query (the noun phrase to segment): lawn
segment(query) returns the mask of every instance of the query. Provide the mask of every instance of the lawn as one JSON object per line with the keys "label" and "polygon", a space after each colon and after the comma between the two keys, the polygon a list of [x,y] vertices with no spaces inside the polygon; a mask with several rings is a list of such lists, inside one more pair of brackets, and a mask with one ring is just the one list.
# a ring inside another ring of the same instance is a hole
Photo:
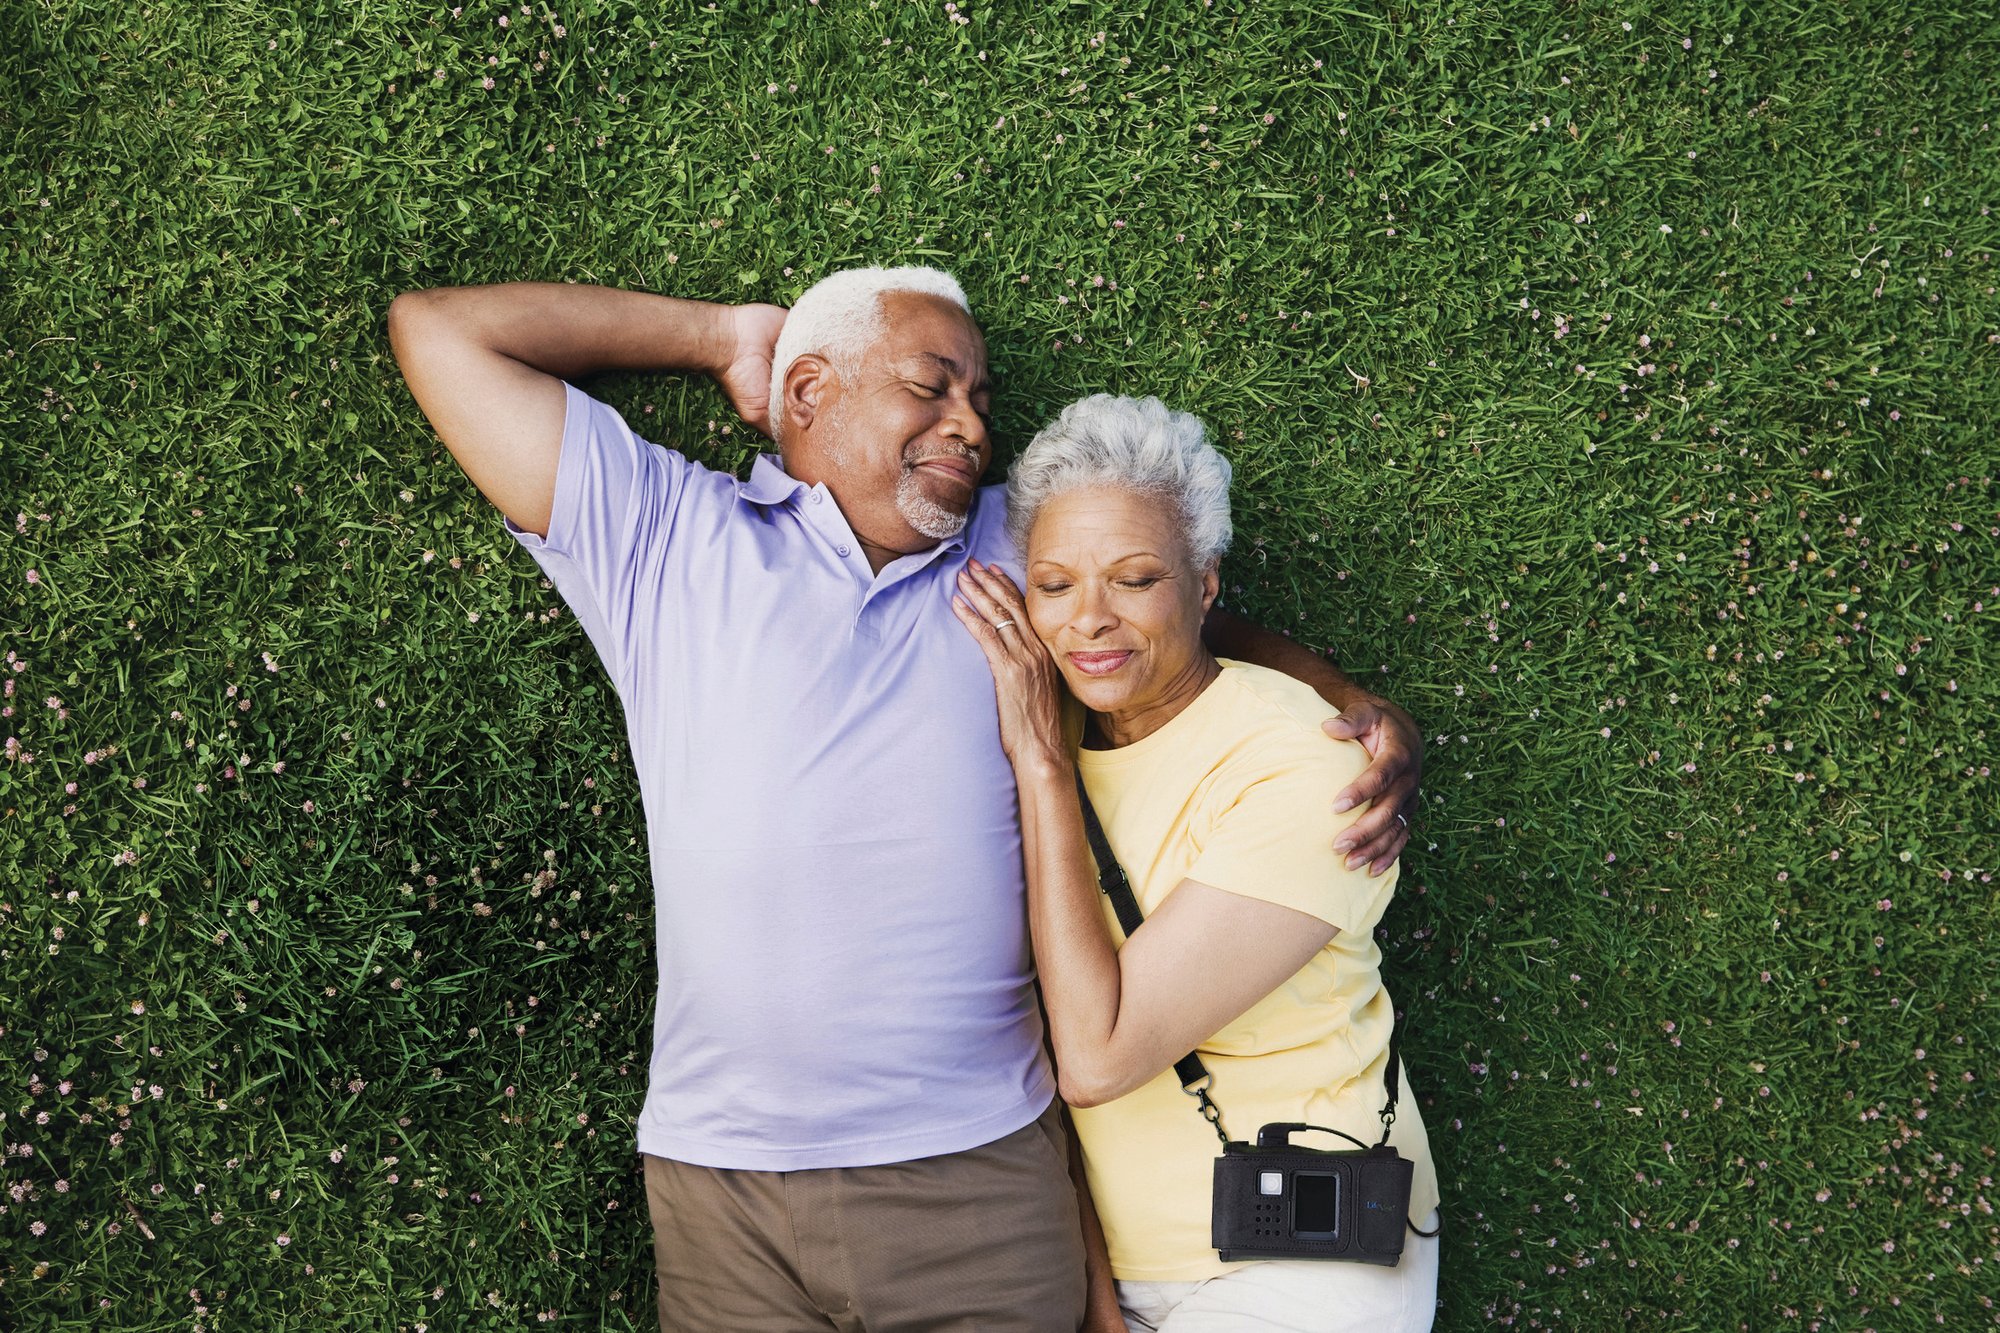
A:
{"label": "lawn", "polygon": [[[30,1330],[652,1328],[650,1240],[634,1151],[654,979],[643,819],[615,694],[573,616],[427,428],[387,354],[385,307],[408,288],[537,277],[781,303],[844,265],[931,261],[962,277],[994,349],[1003,458],[1062,404],[1088,391],[1156,392],[1203,417],[1238,471],[1225,600],[1319,648],[1418,716],[1429,741],[1423,811],[1384,936],[1391,986],[1409,1011],[1405,1051],[1445,1184],[1441,1329],[1880,1330],[1992,1326],[2000,1273],[1995,736],[2000,704],[2000,301],[1996,301],[2000,20],[1989,5],[1732,3],[1046,4],[837,0],[773,4],[146,4],[18,0],[0,13],[0,1083],[0,1328]],[[746,468],[757,444],[707,382],[631,375],[592,383],[648,436],[717,467]]]}

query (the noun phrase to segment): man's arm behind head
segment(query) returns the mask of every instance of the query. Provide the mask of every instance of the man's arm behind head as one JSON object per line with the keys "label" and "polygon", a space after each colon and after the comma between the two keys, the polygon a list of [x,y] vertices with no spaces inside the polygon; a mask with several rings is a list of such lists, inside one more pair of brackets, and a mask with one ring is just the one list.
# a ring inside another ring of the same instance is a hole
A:
{"label": "man's arm behind head", "polygon": [[607,288],[553,283],[512,283],[405,293],[392,302],[388,317],[390,343],[415,398],[451,453],[479,489],[517,526],[546,538],[553,504],[565,419],[564,381],[615,369],[700,371],[721,376],[738,356],[737,322],[732,307]]}

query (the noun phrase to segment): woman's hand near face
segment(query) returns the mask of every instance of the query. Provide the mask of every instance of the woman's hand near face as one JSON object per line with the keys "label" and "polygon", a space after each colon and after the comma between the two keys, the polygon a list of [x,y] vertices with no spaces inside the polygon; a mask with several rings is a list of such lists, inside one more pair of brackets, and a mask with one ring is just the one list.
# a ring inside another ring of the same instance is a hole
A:
{"label": "woman's hand near face", "polygon": [[1056,664],[1030,626],[1023,596],[1004,572],[971,559],[959,575],[960,595],[953,599],[954,611],[979,643],[994,676],[1003,749],[1016,768],[1035,766],[1067,769],[1070,761],[1062,732],[1063,684]]}

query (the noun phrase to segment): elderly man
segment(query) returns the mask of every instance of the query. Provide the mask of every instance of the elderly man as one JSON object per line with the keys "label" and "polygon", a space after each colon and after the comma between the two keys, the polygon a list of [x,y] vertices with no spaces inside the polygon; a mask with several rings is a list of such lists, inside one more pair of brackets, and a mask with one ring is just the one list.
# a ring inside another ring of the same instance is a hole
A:
{"label": "elderly man", "polygon": [[[986,662],[951,612],[955,575],[973,557],[1017,572],[999,489],[978,486],[990,457],[986,347],[957,282],[933,269],[849,270],[821,281],[790,312],[579,286],[528,284],[406,293],[391,306],[388,331],[412,392],[445,444],[573,607],[621,697],[644,800],[656,905],[659,976],[647,1097],[637,1127],[655,1233],[662,1327],[713,1330],[1075,1329],[1084,1318],[1121,1328],[1099,1238],[1074,1190],[1027,945],[1018,811]],[[1356,857],[1386,868],[1406,838],[1399,810],[1415,793],[1418,741],[1409,718],[1279,637],[1224,618],[1210,629],[1218,651],[1283,669],[1322,690],[1377,761],[1343,800],[1377,803],[1354,832]],[[780,442],[741,482],[636,437],[618,413],[564,381],[612,368],[711,372],[745,419]]]}

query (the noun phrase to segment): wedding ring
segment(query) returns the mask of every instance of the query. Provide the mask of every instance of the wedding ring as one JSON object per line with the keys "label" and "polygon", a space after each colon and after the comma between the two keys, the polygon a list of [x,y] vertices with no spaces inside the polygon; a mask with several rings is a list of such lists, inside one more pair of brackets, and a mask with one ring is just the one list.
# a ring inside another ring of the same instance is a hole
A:
{"label": "wedding ring", "polygon": [[1015,622],[1010,619],[998,622],[993,622],[993,627],[998,630],[1014,626]]}
{"label": "wedding ring", "polygon": [[1402,823],[1407,830],[1410,826],[1408,819],[1402,813],[1398,812],[1395,817]]}

